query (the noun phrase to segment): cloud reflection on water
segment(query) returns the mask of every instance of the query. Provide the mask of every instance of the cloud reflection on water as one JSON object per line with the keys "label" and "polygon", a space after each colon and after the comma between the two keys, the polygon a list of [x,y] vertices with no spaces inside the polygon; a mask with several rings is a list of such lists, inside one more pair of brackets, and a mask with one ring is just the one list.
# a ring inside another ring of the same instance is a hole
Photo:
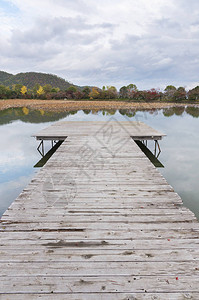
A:
{"label": "cloud reflection on water", "polygon": [[[159,170],[168,181],[181,196],[185,205],[189,207],[199,217],[199,187],[198,183],[199,173],[199,134],[198,130],[199,126],[198,110],[191,110],[191,114],[187,114],[185,110],[173,109],[168,110],[155,110],[148,112],[140,112],[122,111],[118,112],[112,111],[107,112],[105,111],[84,111],[74,112],[64,117],[60,114],[60,119],[70,121],[93,121],[108,120],[112,114],[118,120],[126,120],[128,115],[131,120],[142,121],[158,130],[168,134],[160,143],[162,152],[159,158],[166,168]],[[38,145],[38,141],[31,137],[31,135],[43,128],[48,126],[53,123],[48,121],[46,118],[44,123],[36,123],[32,113],[30,123],[28,123],[28,117],[24,122],[20,120],[11,121],[7,124],[0,126],[1,145],[0,162],[0,216],[27,184],[30,180],[34,173],[33,165],[41,158],[36,149]],[[153,149],[153,143],[148,145]],[[55,119],[59,119],[58,113]]]}

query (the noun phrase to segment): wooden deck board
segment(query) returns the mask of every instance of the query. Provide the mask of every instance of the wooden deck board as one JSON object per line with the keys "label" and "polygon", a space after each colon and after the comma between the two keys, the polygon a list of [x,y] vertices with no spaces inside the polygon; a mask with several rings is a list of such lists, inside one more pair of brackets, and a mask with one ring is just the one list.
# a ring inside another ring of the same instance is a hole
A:
{"label": "wooden deck board", "polygon": [[113,293],[114,292],[109,293],[103,292],[105,293],[71,293],[67,294],[59,293],[43,294],[45,293],[31,294],[21,294],[7,295],[3,295],[1,299],[4,300],[25,300],[29,299],[31,300],[42,299],[46,300],[50,299],[55,300],[61,300],[65,299],[76,300],[80,300],[84,299],[89,300],[97,299],[104,300],[143,300],[141,299],[148,300],[163,300],[167,299],[172,300],[198,299],[199,299],[199,293],[197,292],[188,292],[182,293],[178,292],[172,293],[173,292],[155,293],[150,293],[146,291],[144,294],[144,292],[140,293],[117,293],[119,292]]}
{"label": "wooden deck board", "polygon": [[[90,121],[74,122],[66,121],[58,122],[54,124],[49,128],[44,129],[40,132],[33,135],[38,139],[58,139],[63,140],[70,136],[74,135],[79,136],[103,135],[105,131],[109,133],[107,134],[117,133],[118,137],[123,136],[123,138],[131,136],[135,139],[153,140],[154,139],[160,140],[165,134],[161,133],[142,122],[131,121],[127,121],[119,122],[112,118],[107,122],[100,121],[96,122]],[[75,127],[73,126],[76,122]]]}
{"label": "wooden deck board", "polygon": [[199,224],[193,213],[183,206],[182,200],[165,179],[144,155],[132,138],[160,140],[164,135],[142,123],[118,122],[112,120],[108,122],[59,122],[35,135],[39,139],[66,139],[46,164],[36,175],[2,217],[0,225],[0,299],[72,299],[124,299],[199,299]]}

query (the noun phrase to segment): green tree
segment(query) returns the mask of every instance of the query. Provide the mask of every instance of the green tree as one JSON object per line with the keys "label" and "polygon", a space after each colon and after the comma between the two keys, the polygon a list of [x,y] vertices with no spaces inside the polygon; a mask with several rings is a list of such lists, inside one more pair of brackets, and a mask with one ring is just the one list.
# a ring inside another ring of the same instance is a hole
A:
{"label": "green tree", "polygon": [[164,91],[167,92],[167,91],[171,91],[176,90],[176,87],[172,85],[168,85],[165,89]]}
{"label": "green tree", "polygon": [[129,92],[134,91],[138,91],[137,86],[134,84],[129,84],[127,87],[127,89]]}
{"label": "green tree", "polygon": [[52,88],[51,84],[45,84],[43,87],[44,92],[46,93],[50,93],[52,89]]}
{"label": "green tree", "polygon": [[119,92],[119,96],[122,98],[127,98],[128,96],[128,90],[126,86],[124,86],[120,88]]}
{"label": "green tree", "polygon": [[70,87],[66,89],[66,98],[70,99],[74,99],[75,97],[75,93],[78,91],[76,87],[72,86],[70,86]]}
{"label": "green tree", "polygon": [[129,85],[121,87],[119,91],[119,96],[122,98],[129,98],[133,99],[137,97],[138,90],[136,85],[134,84],[129,84]]}
{"label": "green tree", "polygon": [[107,86],[107,88],[105,92],[106,98],[111,99],[117,98],[118,96],[117,90],[116,87],[112,86]]}
{"label": "green tree", "polygon": [[10,87],[3,86],[5,85],[0,85],[0,99],[5,99],[9,98],[10,94],[11,96],[11,92],[9,88]]}
{"label": "green tree", "polygon": [[84,93],[84,97],[87,98],[89,98],[89,94],[91,90],[88,86],[87,87],[83,87],[85,88],[81,91]]}
{"label": "green tree", "polygon": [[51,90],[51,92],[56,93],[57,93],[61,90],[57,87],[58,88],[53,87]]}
{"label": "green tree", "polygon": [[169,85],[165,88],[164,92],[165,90],[164,97],[166,100],[174,100],[174,95],[176,91],[177,90],[175,86],[171,85]]}
{"label": "green tree", "polygon": [[12,90],[16,93],[17,98],[21,97],[21,90],[23,86],[22,84],[16,84],[12,86]]}
{"label": "green tree", "polygon": [[190,90],[189,89],[188,96],[189,101],[197,101],[199,98],[199,86],[196,86],[196,87]]}
{"label": "green tree", "polygon": [[186,100],[187,93],[186,92],[185,88],[183,87],[179,87],[175,92],[173,95],[173,100],[179,102],[177,101],[182,101]]}
{"label": "green tree", "polygon": [[70,86],[69,89],[68,87],[66,91],[76,92],[77,90],[77,88],[73,86]]}
{"label": "green tree", "polygon": [[37,83],[37,85],[36,83],[32,90],[32,95],[34,99],[37,95],[37,90],[38,90],[40,86],[41,85]]}

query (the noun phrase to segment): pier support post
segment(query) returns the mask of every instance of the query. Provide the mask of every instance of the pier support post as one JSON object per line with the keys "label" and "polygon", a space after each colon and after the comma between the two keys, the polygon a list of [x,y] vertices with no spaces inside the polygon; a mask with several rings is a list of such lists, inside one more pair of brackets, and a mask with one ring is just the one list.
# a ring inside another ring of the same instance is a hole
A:
{"label": "pier support post", "polygon": [[[156,141],[155,139],[155,147],[154,154],[157,158],[158,158],[161,152],[161,149],[159,144],[157,139]],[[159,151],[157,155],[157,157],[156,155],[157,147]]]}
{"label": "pier support post", "polygon": [[[40,153],[43,158],[44,156],[44,142],[42,139],[38,147],[37,148],[38,152]],[[41,151],[40,149],[41,147]]]}

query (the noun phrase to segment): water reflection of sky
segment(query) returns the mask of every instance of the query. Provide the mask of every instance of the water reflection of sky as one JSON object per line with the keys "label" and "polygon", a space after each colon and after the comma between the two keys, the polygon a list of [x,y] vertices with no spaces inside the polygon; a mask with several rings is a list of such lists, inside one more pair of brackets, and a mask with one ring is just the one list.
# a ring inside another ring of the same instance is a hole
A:
{"label": "water reflection of sky", "polygon": [[0,158],[0,214],[2,214],[5,210],[12,202],[28,183],[32,177],[35,171],[33,168],[35,162],[40,159],[40,157],[36,150],[37,145],[38,143],[31,136],[35,131],[39,130],[44,127],[44,124],[34,124],[24,123],[20,121],[15,121],[15,122],[8,124],[0,126],[1,147]]}
{"label": "water reflection of sky", "polygon": [[[5,115],[0,116],[0,133],[1,141],[0,164],[0,213],[1,215],[22,190],[27,185],[34,173],[33,165],[41,158],[37,150],[38,143],[31,135],[43,128],[49,126],[52,122],[59,119],[71,121],[92,121],[109,120],[111,116],[122,121],[130,119],[144,122],[158,130],[168,134],[161,142],[162,153],[159,158],[166,168],[159,169],[168,181],[180,195],[183,199],[185,205],[189,207],[199,217],[199,186],[198,182],[199,174],[199,131],[198,133],[199,124],[198,111],[191,112],[194,117],[181,110],[169,110],[164,112],[160,111],[146,112],[137,112],[134,117],[129,118],[118,112],[111,111],[107,112],[94,112],[92,113],[80,111],[72,114],[57,114],[45,116],[44,123],[42,123],[41,116],[36,115],[32,114],[30,118],[30,123],[28,123],[28,116],[22,116],[18,110],[13,122],[13,110],[10,114],[10,119],[6,116],[6,124],[3,125],[3,119]],[[153,146],[151,141],[149,145],[152,150]],[[127,113],[130,116],[134,114]]]}

